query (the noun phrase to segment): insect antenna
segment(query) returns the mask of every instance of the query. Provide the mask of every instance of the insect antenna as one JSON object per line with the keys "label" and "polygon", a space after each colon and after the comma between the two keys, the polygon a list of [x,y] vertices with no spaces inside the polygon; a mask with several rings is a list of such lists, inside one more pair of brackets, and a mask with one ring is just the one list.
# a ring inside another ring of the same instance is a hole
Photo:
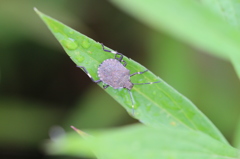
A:
{"label": "insect antenna", "polygon": [[130,95],[131,100],[132,104],[132,115],[134,115],[134,103],[132,93],[129,89],[127,89]]}
{"label": "insect antenna", "polygon": [[154,82],[144,83],[132,83],[135,85],[142,85],[147,84],[160,83],[162,81],[156,81],[158,82]]}

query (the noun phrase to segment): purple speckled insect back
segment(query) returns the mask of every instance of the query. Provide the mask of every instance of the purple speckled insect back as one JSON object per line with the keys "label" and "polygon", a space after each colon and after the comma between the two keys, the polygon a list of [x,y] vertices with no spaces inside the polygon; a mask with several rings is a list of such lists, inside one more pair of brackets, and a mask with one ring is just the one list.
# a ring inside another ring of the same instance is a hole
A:
{"label": "purple speckled insect back", "polygon": [[104,61],[100,65],[98,69],[98,75],[101,81],[106,84],[114,88],[115,89],[123,88],[132,89],[133,85],[130,81],[130,71],[123,66],[118,60],[114,59],[108,59]]}

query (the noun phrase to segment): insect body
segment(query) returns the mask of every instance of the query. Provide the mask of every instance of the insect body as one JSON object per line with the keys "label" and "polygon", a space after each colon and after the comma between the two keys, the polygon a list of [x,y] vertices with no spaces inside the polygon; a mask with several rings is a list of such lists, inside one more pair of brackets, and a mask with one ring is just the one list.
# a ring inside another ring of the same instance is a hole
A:
{"label": "insect body", "polygon": [[[130,90],[132,89],[134,85],[138,85],[149,84],[158,83],[161,81],[146,83],[132,83],[130,79],[131,76],[138,74],[142,74],[148,71],[149,70],[146,70],[142,72],[138,72],[131,74],[130,75],[130,71],[125,67],[127,65],[126,61],[123,60],[123,54],[120,53],[115,51],[107,50],[105,49],[103,44],[101,44],[104,51],[109,52],[115,54],[115,58],[113,59],[107,59],[100,64],[98,68],[98,77],[101,79],[97,80],[94,80],[88,72],[85,67],[81,66],[77,66],[83,69],[84,71],[89,77],[93,82],[98,83],[103,82],[104,85],[103,86],[104,89],[108,88],[109,86],[115,88],[113,89],[126,88],[129,92],[131,98],[133,114],[134,114],[134,107],[133,98]],[[119,56],[121,57],[116,57]]]}
{"label": "insect body", "polygon": [[106,84],[114,88],[114,89],[123,88],[132,89],[133,85],[130,80],[130,71],[123,66],[118,60],[114,59],[107,59],[99,66],[98,71],[98,75],[101,81],[102,81]]}

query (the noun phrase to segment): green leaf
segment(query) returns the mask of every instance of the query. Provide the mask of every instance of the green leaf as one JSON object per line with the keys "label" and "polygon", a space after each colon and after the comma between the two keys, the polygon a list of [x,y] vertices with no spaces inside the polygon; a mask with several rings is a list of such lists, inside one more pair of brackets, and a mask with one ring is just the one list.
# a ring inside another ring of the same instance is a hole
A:
{"label": "green leaf", "polygon": [[[85,150],[88,146],[95,153],[98,158],[111,159],[170,159],[193,159],[236,159],[240,157],[239,151],[236,149],[226,144],[220,142],[212,138],[207,135],[200,132],[195,131],[177,130],[174,128],[167,128],[160,130],[152,128],[139,124],[105,131],[100,131],[93,133],[95,137],[90,137],[86,139],[69,137],[65,138],[65,144],[60,146],[58,145],[60,144],[52,143],[46,146],[55,147],[62,147],[61,150],[63,150],[66,145],[70,146],[73,142],[75,146],[78,141],[78,147],[84,150],[78,150],[74,148],[76,152]],[[87,156],[92,158],[92,155]],[[70,154],[68,151],[66,154]]]}
{"label": "green leaf", "polygon": [[[162,129],[164,127],[173,127],[181,129],[194,130],[203,132],[220,141],[227,143],[225,139],[212,123],[196,108],[192,102],[191,102],[162,80],[151,72],[150,71],[140,75],[136,75],[131,78],[133,83],[141,83],[145,82],[162,81],[160,83],[149,85],[135,85],[131,91],[135,100],[135,111],[134,118],[136,118],[146,125],[153,127]],[[97,42],[78,32],[50,17],[40,12],[35,9],[35,10],[55,36],[71,59],[79,66],[84,66],[95,80],[98,79],[97,74],[97,68],[105,59],[114,58],[113,54],[103,51],[101,45]],[[127,89],[116,90],[112,88],[109,88],[105,90],[124,107],[128,112],[132,113],[131,102]],[[146,68],[133,60],[124,57],[124,60],[128,63],[127,68],[132,73],[146,70]],[[98,109],[102,109],[100,105]]]}
{"label": "green leaf", "polygon": [[[83,140],[76,132],[70,132],[72,133],[67,133],[67,135],[65,135],[55,136],[54,140],[50,140],[45,142],[43,146],[47,154],[54,155],[64,155],[73,156],[90,157],[94,157],[94,155],[91,150],[89,146],[85,142],[87,141]],[[82,140],[81,142],[81,138]]]}
{"label": "green leaf", "polygon": [[236,130],[235,130],[233,142],[233,146],[239,149],[240,149],[240,117],[236,126]]}
{"label": "green leaf", "polygon": [[[219,15],[227,22],[231,25],[235,27],[239,30],[240,30],[240,11],[239,13],[240,7],[240,0],[230,0],[232,1],[226,0],[203,0],[200,2],[204,4]],[[236,71],[239,78],[240,78],[240,55],[234,55],[230,54],[230,58],[235,70]]]}
{"label": "green leaf", "polygon": [[212,10],[216,12],[218,14],[224,19],[230,23],[228,24],[230,24],[238,28],[239,28],[240,24],[240,11],[239,13],[240,5],[240,1],[238,0],[230,0],[232,1],[226,0],[201,0],[200,2],[204,4]]}
{"label": "green leaf", "polygon": [[[239,43],[240,39],[240,33],[237,28],[228,23],[220,16],[212,11],[208,8],[193,0],[150,0],[146,1],[142,0],[112,0],[111,2],[134,17],[138,19],[147,25],[159,31],[164,31],[179,39],[196,46],[197,47],[203,49],[216,56],[228,59],[232,58],[239,57],[239,53],[240,47]],[[232,20],[231,20],[231,23],[239,23]],[[224,10],[220,6],[219,10]]]}

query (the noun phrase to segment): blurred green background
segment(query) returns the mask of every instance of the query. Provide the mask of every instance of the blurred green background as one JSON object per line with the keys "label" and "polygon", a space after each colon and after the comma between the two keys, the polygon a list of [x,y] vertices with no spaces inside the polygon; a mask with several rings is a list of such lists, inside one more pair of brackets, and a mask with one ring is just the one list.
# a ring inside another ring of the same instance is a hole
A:
{"label": "blurred green background", "polygon": [[10,1],[0,0],[0,126],[0,158],[60,158],[64,156],[47,156],[42,149],[42,145],[49,137],[49,131],[55,126],[60,126],[66,131],[74,131],[70,128],[70,124],[81,129],[90,128],[104,128],[125,125],[137,122],[128,115],[123,108],[88,78],[69,58],[42,21],[33,10],[34,7],[80,32],[133,59],[145,66],[191,100],[217,127],[231,143],[240,110],[240,102],[239,98],[240,90],[239,81],[230,63],[211,56],[201,50],[177,40],[163,32],[155,31],[128,15],[106,0],[54,0],[50,1],[44,0],[14,0]]}

